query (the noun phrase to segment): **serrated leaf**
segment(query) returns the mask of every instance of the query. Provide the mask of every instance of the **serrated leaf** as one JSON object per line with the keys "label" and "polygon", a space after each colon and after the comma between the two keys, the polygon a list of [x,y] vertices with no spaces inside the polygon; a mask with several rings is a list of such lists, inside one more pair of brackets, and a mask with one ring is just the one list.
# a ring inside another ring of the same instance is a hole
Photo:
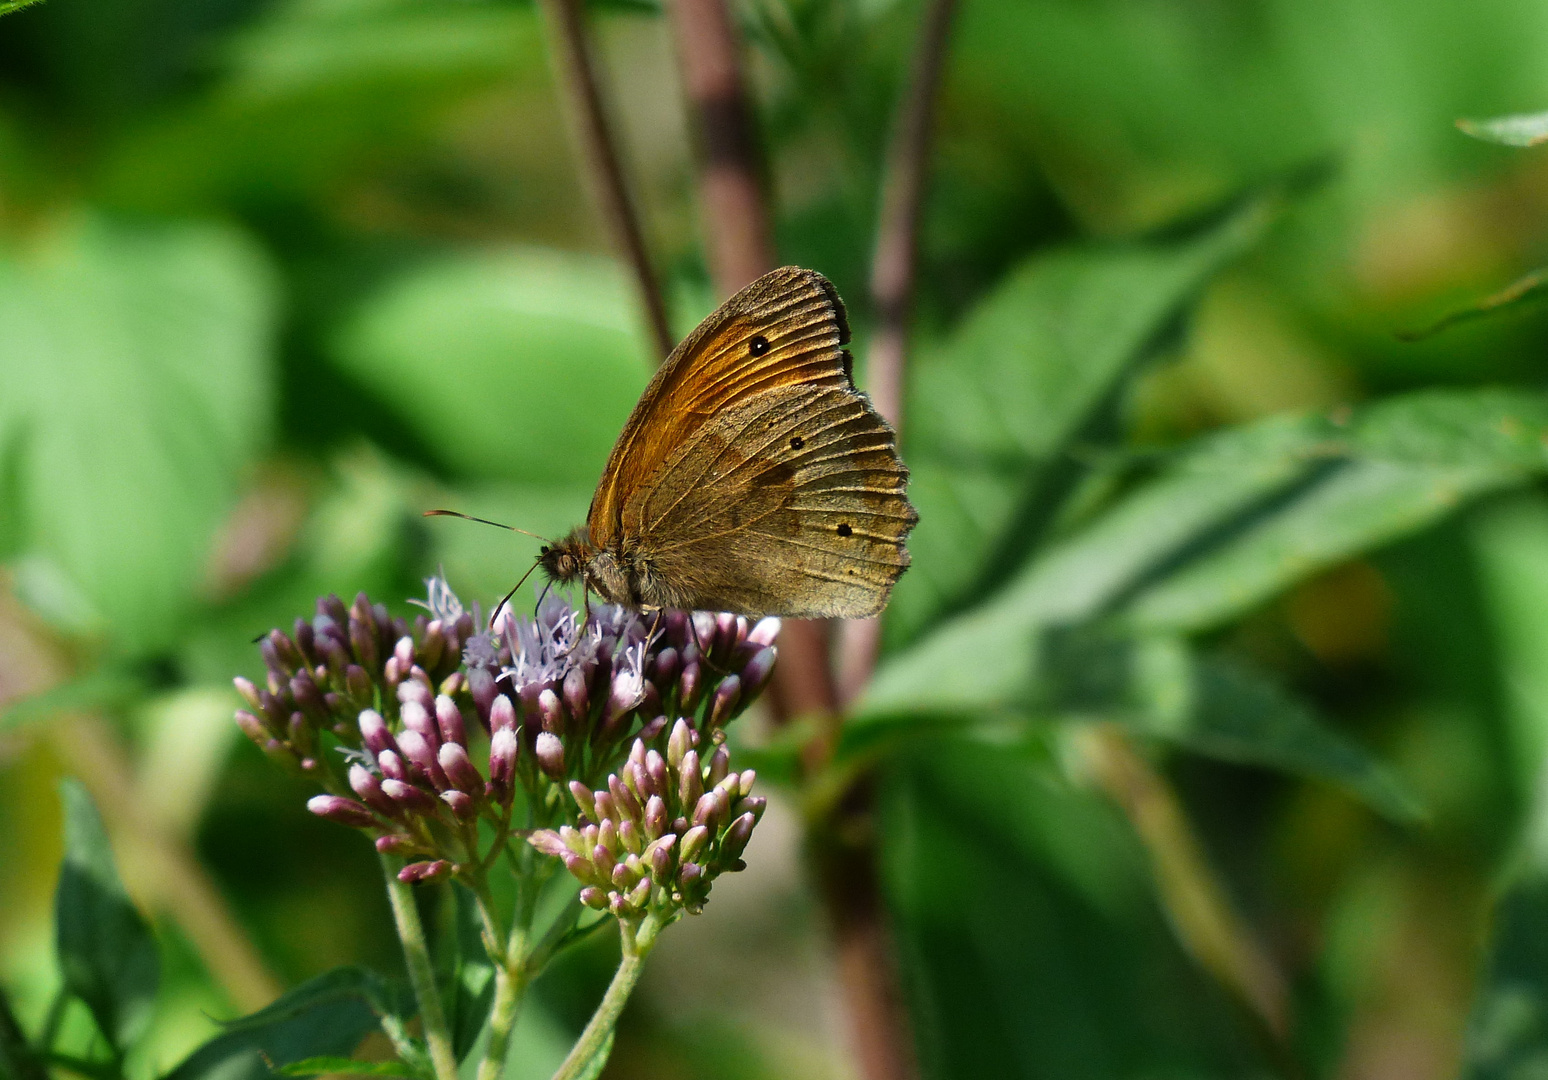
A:
{"label": "serrated leaf", "polygon": [[317,1056],[274,1068],[270,1075],[306,1077],[324,1075],[340,1075],[413,1078],[420,1075],[404,1063],[396,1061],[369,1062],[336,1056]]}
{"label": "serrated leaf", "polygon": [[224,1031],[199,1048],[169,1074],[166,1080],[262,1080],[270,1074],[270,1067],[289,1065],[309,1058],[347,1056],[377,1024],[379,1015],[397,1011],[389,986],[380,977],[362,967],[337,968],[296,987],[262,1010],[224,1025]]}
{"label": "serrated leaf", "polygon": [[100,217],[77,216],[46,232],[27,250],[0,247],[0,373],[0,446],[14,447],[17,484],[0,515],[21,523],[16,541],[23,553],[48,564],[63,581],[59,594],[79,597],[75,625],[106,627],[133,650],[167,644],[195,597],[218,525],[233,503],[239,478],[268,432],[274,296],[267,263],[245,237],[226,227],[126,225]]}
{"label": "serrated leaf", "polygon": [[120,1055],[132,1047],[149,1023],[159,982],[159,955],[149,927],[124,892],[103,822],[90,796],[78,782],[71,780],[60,784],[65,814],[65,854],[55,899],[56,949],[65,988],[86,1004],[106,1040]]}
{"label": "serrated leaf", "polygon": [[1486,119],[1459,119],[1456,126],[1465,133],[1481,140],[1503,145],[1526,147],[1536,145],[1548,140],[1548,111],[1539,113],[1515,114]]}
{"label": "serrated leaf", "polygon": [[38,3],[42,0],[0,0],[0,16],[7,15]]}

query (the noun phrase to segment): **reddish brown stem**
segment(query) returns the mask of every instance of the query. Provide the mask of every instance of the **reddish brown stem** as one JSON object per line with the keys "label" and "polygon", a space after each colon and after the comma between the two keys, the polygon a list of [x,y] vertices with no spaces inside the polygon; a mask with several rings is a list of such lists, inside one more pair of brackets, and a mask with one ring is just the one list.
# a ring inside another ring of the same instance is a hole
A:
{"label": "reddish brown stem", "polygon": [[668,5],[699,162],[699,185],[703,224],[712,278],[722,295],[729,295],[776,266],[753,112],[743,78],[738,34],[724,0],[674,0]]}
{"label": "reddish brown stem", "polygon": [[[904,388],[909,324],[917,275],[918,239],[934,129],[934,118],[947,50],[946,45],[956,0],[931,0],[924,14],[905,97],[900,102],[885,173],[870,285],[876,321],[867,357],[867,390],[876,409],[901,436],[904,414]],[[843,627],[839,663],[841,700],[848,706],[868,682],[879,655],[881,630],[879,619],[853,621]]]}
{"label": "reddish brown stem", "polygon": [[650,258],[637,206],[631,195],[613,127],[604,102],[598,68],[581,0],[540,0],[553,43],[552,53],[576,139],[585,158],[586,172],[615,247],[631,268],[659,360],[667,356],[675,344],[658,278]]}
{"label": "reddish brown stem", "polygon": [[[728,295],[776,265],[751,109],[742,78],[738,37],[723,0],[673,0],[670,10],[700,158],[700,192],[711,272],[719,293]],[[869,842],[839,850],[826,839],[850,832],[833,821],[814,826],[815,864],[832,925],[858,1065],[865,1080],[913,1080],[910,1028],[896,992],[896,966],[874,866],[874,852]],[[815,714],[828,720],[806,751],[807,766],[817,768],[829,758],[837,736],[838,702],[831,669],[827,625],[817,622],[791,621],[781,633],[781,656],[770,698],[779,719]]]}

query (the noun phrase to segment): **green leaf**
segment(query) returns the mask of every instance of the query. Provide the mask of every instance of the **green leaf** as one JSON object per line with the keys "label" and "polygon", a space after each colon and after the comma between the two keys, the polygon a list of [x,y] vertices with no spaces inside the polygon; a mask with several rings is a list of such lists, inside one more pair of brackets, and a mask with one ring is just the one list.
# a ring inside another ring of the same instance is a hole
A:
{"label": "green leaf", "polygon": [[1542,1075],[1548,1056],[1548,933],[1548,881],[1538,877],[1515,886],[1502,898],[1494,914],[1494,925],[1485,973],[1481,979],[1467,1028],[1462,1076],[1466,1080],[1531,1080]]}
{"label": "green leaf", "polygon": [[1320,417],[1274,419],[1202,439],[1149,483],[1140,486],[1083,529],[1050,548],[987,603],[947,623],[911,649],[885,661],[862,702],[856,722],[901,711],[959,711],[1016,704],[1024,693],[1043,628],[1091,619],[1111,608],[1122,596],[1234,520],[1261,509],[1305,477],[1330,453],[1336,429]]}
{"label": "green leaf", "polygon": [[1541,471],[1548,467],[1548,394],[1500,389],[1474,390],[1424,390],[1374,403],[1359,414],[1348,437],[1353,455],[1398,463],[1482,467]]}
{"label": "green leaf", "polygon": [[8,15],[37,3],[41,2],[41,0],[0,0],[0,16]]}
{"label": "green leaf", "polygon": [[196,1050],[170,1073],[166,1080],[265,1080],[272,1067],[283,1067],[312,1058],[348,1055],[378,1023],[378,1017],[394,1011],[388,987],[379,976],[362,968],[346,967],[332,970],[296,987],[262,1010],[224,1025],[224,1031]]}
{"label": "green leaf", "polygon": [[7,373],[0,401],[0,446],[15,446],[17,490],[0,514],[20,521],[18,544],[75,610],[66,620],[81,628],[104,622],[135,650],[166,644],[195,599],[216,530],[233,502],[239,477],[266,436],[271,394],[269,363],[274,319],[273,287],[264,259],[244,237],[225,227],[128,225],[80,215],[47,232],[27,249],[0,249],[0,371]]}
{"label": "green leaf", "polygon": [[1180,950],[1156,901],[1146,858],[1122,816],[1096,792],[1071,788],[1053,764],[1030,748],[942,739],[893,763],[883,786],[877,833],[882,842],[882,877],[916,1029],[922,1074],[940,1080],[992,1077],[1058,1077],[1063,1080],[1264,1075],[1239,1015]]}
{"label": "green leaf", "polygon": [[85,1003],[114,1051],[122,1056],[144,1032],[149,1023],[159,981],[159,956],[149,927],[123,891],[103,822],[86,790],[75,780],[60,784],[65,816],[65,854],[56,894],[55,909],[57,953],[65,988]]}
{"label": "green leaf", "polygon": [[1548,112],[1541,113],[1515,114],[1481,120],[1461,119],[1457,121],[1458,128],[1470,136],[1485,141],[1509,146],[1524,147],[1534,146],[1548,140]]}
{"label": "green leaf", "polygon": [[1548,1060],[1548,914],[1548,800],[1539,787],[1528,816],[1523,841],[1507,874],[1493,913],[1489,940],[1466,1032],[1461,1077],[1465,1080],[1530,1080],[1541,1075]]}
{"label": "green leaf", "polygon": [[395,282],[368,303],[338,340],[336,362],[392,405],[447,464],[468,475],[557,486],[595,483],[616,435],[649,377],[648,351],[640,331],[634,296],[622,271],[611,261],[533,249],[521,249],[437,263]]}
{"label": "green leaf", "polygon": [[1332,728],[1308,707],[1252,671],[1218,658],[1197,656],[1184,641],[1175,638],[1129,639],[1109,633],[1076,631],[1052,636],[1045,653],[1041,705],[1050,712],[1074,714],[1082,718],[1116,720],[1144,734],[1220,760],[1277,769],[1338,784],[1393,821],[1410,824],[1426,816],[1419,802],[1378,758]]}
{"label": "green leaf", "polygon": [[1235,536],[1136,595],[1121,616],[1137,632],[1193,633],[1217,627],[1266,601],[1297,581],[1433,523],[1473,497],[1519,483],[1524,476],[1513,468],[1406,464],[1377,460],[1355,460],[1335,467],[1276,512],[1245,523]]}
{"label": "green leaf", "polygon": [[19,1024],[6,994],[0,988],[0,1075],[12,1080],[48,1080],[48,1074]]}
{"label": "green leaf", "polygon": [[1418,341],[1432,336],[1459,323],[1486,316],[1530,300],[1536,300],[1548,287],[1548,268],[1541,268],[1522,276],[1501,290],[1471,304],[1448,313],[1428,326],[1416,331],[1402,331],[1398,335],[1401,340]]}
{"label": "green leaf", "polygon": [[0,708],[0,731],[31,724],[65,711],[91,709],[114,708],[139,699],[149,688],[142,672],[118,666],[105,666],[82,674],[40,693],[18,699]]}
{"label": "green leaf", "polygon": [[977,580],[980,591],[996,568],[1013,569],[1033,548],[1052,519],[1059,499],[1086,467],[1070,455],[1074,443],[1103,437],[1098,429],[1120,388],[1154,353],[1210,278],[1259,239],[1276,212],[1277,198],[1253,199],[1235,212],[1177,238],[1079,247],[1033,257],[1015,269],[971,311],[935,355],[923,355],[911,370],[909,388],[911,496],[921,509],[921,522],[910,538],[914,569],[900,583],[888,616],[894,635],[907,633]]}
{"label": "green leaf", "polygon": [[328,1074],[379,1077],[418,1077],[418,1073],[402,1062],[394,1061],[373,1062],[359,1061],[345,1057],[324,1055],[308,1058],[273,1069],[271,1075],[308,1077]]}

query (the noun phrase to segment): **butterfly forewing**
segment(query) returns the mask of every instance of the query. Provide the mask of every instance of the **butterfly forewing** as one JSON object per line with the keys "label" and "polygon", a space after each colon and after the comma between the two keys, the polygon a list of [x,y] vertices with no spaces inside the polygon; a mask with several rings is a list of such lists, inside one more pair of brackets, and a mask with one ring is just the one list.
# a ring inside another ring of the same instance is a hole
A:
{"label": "butterfly forewing", "polygon": [[677,348],[645,391],[614,447],[588,516],[589,542],[607,567],[626,568],[628,603],[802,617],[862,617],[878,614],[909,559],[904,540],[918,517],[905,495],[908,473],[898,457],[893,432],[852,384],[844,310],[830,282],[813,271],[787,267],[761,278],[728,301]]}
{"label": "butterfly forewing", "polygon": [[618,539],[622,509],[630,493],[654,475],[667,458],[706,423],[751,395],[780,385],[850,386],[849,358],[843,347],[850,337],[847,322],[838,294],[820,273],[789,266],[765,275],[731,298],[679,344],[648,385],[613,448],[593,500],[587,521],[591,542],[599,548],[610,548]]}

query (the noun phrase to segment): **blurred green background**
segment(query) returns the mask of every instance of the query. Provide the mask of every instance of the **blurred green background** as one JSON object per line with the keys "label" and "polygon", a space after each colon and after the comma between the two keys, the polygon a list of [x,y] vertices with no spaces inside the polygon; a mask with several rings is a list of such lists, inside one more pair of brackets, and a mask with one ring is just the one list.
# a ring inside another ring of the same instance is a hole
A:
{"label": "blurred green background", "polygon": [[[34,1029],[55,988],[50,903],[60,852],[57,778],[80,772],[105,806],[129,886],[161,931],[168,975],[138,1076],[164,1071],[245,1004],[199,948],[157,844],[190,844],[271,978],[286,985],[344,962],[400,966],[372,854],[357,835],[305,814],[306,789],[275,771],[231,724],[230,676],[259,669],[253,636],[307,612],[319,593],[368,591],[399,609],[438,565],[464,597],[498,598],[531,560],[535,541],[418,514],[444,504],[553,536],[582,519],[605,453],[649,375],[649,350],[630,281],[610,255],[568,140],[536,9],[501,0],[50,0],[0,23],[0,706],[0,980]],[[1093,469],[1045,532],[1061,535],[1187,439],[1288,412],[1348,408],[1412,390],[1501,386],[1539,395],[1548,371],[1548,319],[1529,307],[1409,344],[1396,337],[1548,260],[1548,156],[1468,141],[1455,119],[1548,107],[1548,6],[1523,0],[963,0],[952,37],[923,231],[909,458],[923,519],[887,634],[896,651],[924,638],[943,615],[997,595],[1021,556],[1000,481],[1027,461],[1096,444],[1121,464]],[[1536,465],[1468,478],[1277,572],[1231,607],[1228,584],[1200,579],[1212,615],[1176,624],[1198,654],[1227,658],[1317,715],[1357,763],[1271,770],[1262,755],[1147,749],[1288,991],[1294,1073],[1183,946],[1134,830],[1077,763],[1079,734],[1051,721],[1013,735],[935,729],[889,747],[875,822],[922,1065],[927,1076],[1126,1077],[1324,1076],[1366,1080],[1542,1075],[1542,1048],[1507,1067],[1476,1039],[1488,914],[1530,824],[1548,738],[1548,504]],[[853,1077],[828,935],[802,863],[799,811],[777,797],[738,877],[721,883],[705,915],[669,932],[626,1019],[608,1077]],[[867,270],[885,142],[919,12],[911,0],[751,0],[741,5],[784,261],[821,269],[851,303],[863,370]],[[592,5],[626,150],[680,334],[710,310],[687,129],[667,22],[649,0]],[[1166,249],[1180,222],[1315,160],[1329,173],[1249,241]],[[610,964],[602,946],[545,978],[523,1032],[538,1076],[585,1020]],[[1037,364],[1062,347],[1077,369],[1106,348],[1137,355],[1096,428],[1060,430]],[[1526,1042],[1548,1032],[1526,989]]]}

